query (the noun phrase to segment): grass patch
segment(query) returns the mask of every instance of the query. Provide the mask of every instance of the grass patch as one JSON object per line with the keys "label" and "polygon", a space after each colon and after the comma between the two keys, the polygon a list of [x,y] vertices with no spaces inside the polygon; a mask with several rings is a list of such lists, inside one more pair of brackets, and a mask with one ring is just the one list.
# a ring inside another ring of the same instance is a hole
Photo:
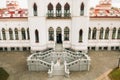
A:
{"label": "grass patch", "polygon": [[9,75],[4,69],[0,67],[0,80],[7,80],[8,79]]}
{"label": "grass patch", "polygon": [[113,80],[120,80],[120,68],[115,68],[109,75],[110,79]]}

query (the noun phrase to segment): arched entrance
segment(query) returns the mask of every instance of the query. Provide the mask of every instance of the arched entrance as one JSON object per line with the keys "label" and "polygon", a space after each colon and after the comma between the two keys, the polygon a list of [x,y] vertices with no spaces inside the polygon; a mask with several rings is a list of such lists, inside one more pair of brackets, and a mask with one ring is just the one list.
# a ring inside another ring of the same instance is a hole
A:
{"label": "arched entrance", "polygon": [[61,44],[62,42],[62,31],[60,27],[59,26],[56,30],[56,43]]}

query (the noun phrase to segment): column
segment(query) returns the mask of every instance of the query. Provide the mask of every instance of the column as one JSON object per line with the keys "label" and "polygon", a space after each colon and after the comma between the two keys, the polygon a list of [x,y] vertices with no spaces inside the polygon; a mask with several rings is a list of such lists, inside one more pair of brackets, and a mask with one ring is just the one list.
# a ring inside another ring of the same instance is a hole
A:
{"label": "column", "polygon": [[18,34],[19,40],[22,40],[21,30],[22,29],[18,30]]}
{"label": "column", "polygon": [[91,29],[90,41],[91,39],[92,41],[92,36],[93,30]]}
{"label": "column", "polygon": [[112,31],[113,33],[112,29],[110,29],[109,34],[109,40],[113,39],[112,38]]}
{"label": "column", "polygon": [[6,40],[10,40],[9,31],[10,30],[5,30],[6,36]]}
{"label": "column", "polygon": [[97,31],[96,40],[99,40],[100,32],[99,28]]}
{"label": "column", "polygon": [[15,36],[15,31],[13,29],[13,39],[14,41],[16,37]]}
{"label": "column", "polygon": [[90,60],[91,59],[87,60],[88,70],[89,72],[90,68]]}
{"label": "column", "polygon": [[117,39],[118,33],[119,28],[116,28],[115,39]]}
{"label": "column", "polygon": [[54,6],[53,8],[54,14],[53,12],[55,18],[56,16],[56,6]]}
{"label": "column", "polygon": [[[112,33],[113,31],[110,27],[109,36],[109,43],[111,43],[112,39]],[[111,45],[108,45],[108,50],[111,50]]]}
{"label": "column", "polygon": [[1,40],[3,40],[2,29],[0,33]]}
{"label": "column", "polygon": [[64,8],[63,6],[61,12],[62,10],[62,17],[64,17]]}
{"label": "column", "polygon": [[104,29],[103,34],[103,41],[105,38],[105,33],[106,29]]}
{"label": "column", "polygon": [[25,29],[25,30],[26,39],[24,40],[28,40],[28,38],[27,29]]}
{"label": "column", "polygon": [[56,29],[54,29],[54,41],[56,44]]}
{"label": "column", "polygon": [[0,31],[0,41],[1,39],[1,29]]}
{"label": "column", "polygon": [[62,42],[64,42],[64,30],[63,28],[61,34],[62,32]]}
{"label": "column", "polygon": [[[97,41],[99,41],[100,32],[99,28],[96,33],[97,33],[96,38]],[[98,51],[99,50],[99,46],[96,46],[96,50]]]}

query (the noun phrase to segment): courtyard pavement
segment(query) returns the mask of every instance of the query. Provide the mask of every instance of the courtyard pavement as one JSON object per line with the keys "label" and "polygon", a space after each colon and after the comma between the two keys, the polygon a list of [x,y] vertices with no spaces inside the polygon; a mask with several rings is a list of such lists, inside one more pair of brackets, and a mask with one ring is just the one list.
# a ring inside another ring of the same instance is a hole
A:
{"label": "courtyard pavement", "polygon": [[72,72],[71,71],[70,76],[71,77],[67,78],[63,76],[55,76],[51,78],[48,78],[48,76],[47,72],[29,72],[27,68],[26,58],[27,60],[27,58],[30,54],[30,52],[0,52],[0,67],[3,67],[10,75],[9,79],[7,80],[95,80],[100,76],[109,70],[115,68],[117,65],[118,59],[120,56],[120,51],[90,51],[89,54],[91,58],[91,64],[90,71],[78,72]]}

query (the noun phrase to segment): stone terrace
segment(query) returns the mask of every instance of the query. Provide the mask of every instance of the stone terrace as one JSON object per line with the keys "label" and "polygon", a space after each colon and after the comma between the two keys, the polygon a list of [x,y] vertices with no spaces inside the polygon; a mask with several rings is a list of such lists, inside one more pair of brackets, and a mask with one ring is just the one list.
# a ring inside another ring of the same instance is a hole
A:
{"label": "stone terrace", "polygon": [[55,76],[51,78],[48,78],[48,76],[47,72],[29,72],[27,68],[27,64],[26,60],[29,55],[30,55],[29,52],[0,52],[0,67],[4,67],[6,71],[10,74],[10,76],[8,80],[94,80],[100,76],[107,71],[117,66],[117,62],[119,57],[120,57],[120,52],[118,51],[90,51],[89,54],[91,58],[91,67],[89,72],[85,71],[86,72],[71,72],[70,77],[71,78],[66,78],[63,76]]}

